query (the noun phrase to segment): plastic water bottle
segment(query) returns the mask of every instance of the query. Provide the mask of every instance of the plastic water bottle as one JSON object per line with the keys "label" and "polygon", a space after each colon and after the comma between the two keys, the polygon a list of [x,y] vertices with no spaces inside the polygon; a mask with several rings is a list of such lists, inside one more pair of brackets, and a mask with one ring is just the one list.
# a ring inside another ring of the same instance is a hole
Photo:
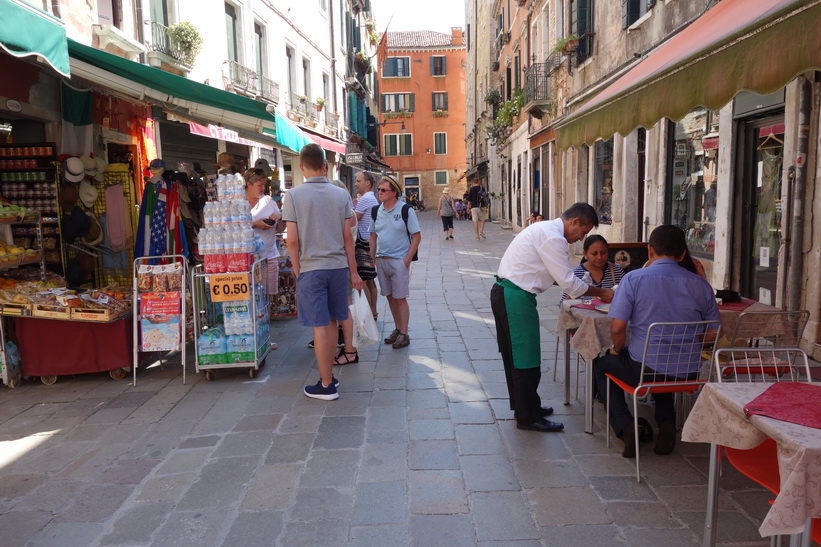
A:
{"label": "plastic water bottle", "polygon": [[212,234],[212,251],[213,273],[223,273],[227,271],[226,254],[226,250],[225,231],[219,228]]}
{"label": "plastic water bottle", "polygon": [[227,188],[227,178],[225,174],[220,174],[217,179],[216,183],[217,189],[217,201],[223,201]]}
{"label": "plastic water bottle", "polygon": [[[582,277],[582,281],[591,287],[593,285],[593,281],[590,274],[587,270]],[[588,305],[592,303],[592,296],[581,296],[582,303]]]}

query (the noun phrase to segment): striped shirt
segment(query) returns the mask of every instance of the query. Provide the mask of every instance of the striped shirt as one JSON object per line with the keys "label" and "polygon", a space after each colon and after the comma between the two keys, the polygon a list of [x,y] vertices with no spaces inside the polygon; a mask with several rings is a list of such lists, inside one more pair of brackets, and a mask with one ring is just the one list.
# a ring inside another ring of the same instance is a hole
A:
{"label": "striped shirt", "polygon": [[[619,265],[613,264],[608,261],[605,266],[603,278],[599,283],[593,282],[592,285],[599,288],[611,288],[615,285],[620,283],[624,273],[623,269]],[[583,278],[585,273],[589,273],[583,264],[579,264],[573,271],[573,274],[579,279]],[[561,302],[567,299],[569,295],[567,293],[563,293],[561,300]],[[612,274],[611,271],[611,264],[612,266]]]}

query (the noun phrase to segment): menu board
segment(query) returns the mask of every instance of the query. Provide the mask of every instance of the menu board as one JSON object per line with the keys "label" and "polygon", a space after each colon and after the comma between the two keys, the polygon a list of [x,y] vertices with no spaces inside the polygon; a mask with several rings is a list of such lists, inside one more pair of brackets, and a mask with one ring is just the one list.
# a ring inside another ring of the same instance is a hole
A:
{"label": "menu board", "polygon": [[141,333],[141,351],[170,351],[179,350],[181,345],[180,312],[180,291],[168,291],[166,292],[150,292],[141,294]]}

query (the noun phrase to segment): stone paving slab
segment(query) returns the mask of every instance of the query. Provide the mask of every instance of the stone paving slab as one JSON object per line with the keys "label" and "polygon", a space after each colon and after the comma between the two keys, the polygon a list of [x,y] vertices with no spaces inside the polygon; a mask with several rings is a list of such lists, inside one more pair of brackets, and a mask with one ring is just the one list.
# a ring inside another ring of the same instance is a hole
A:
{"label": "stone paving slab", "polygon": [[[439,219],[429,212],[419,215],[424,235],[419,261],[412,266],[410,347],[398,350],[381,343],[360,350],[360,363],[334,368],[341,383],[339,401],[326,402],[307,399],[300,390],[318,376],[312,350],[305,347],[312,334],[293,319],[272,321],[273,336],[279,345],[254,381],[241,371],[220,371],[212,383],[191,371],[184,386],[178,360],[138,372],[138,386],[97,374],[62,377],[50,387],[28,379],[17,390],[0,390],[0,544],[13,547],[132,545],[163,546],[260,546],[329,545],[370,546],[426,545],[518,547],[580,545],[698,545],[702,537],[706,496],[707,446],[680,443],[671,457],[657,457],[647,445],[642,445],[642,483],[635,483],[633,461],[620,458],[621,442],[605,447],[602,406],[595,407],[595,434],[583,434],[583,408],[577,399],[563,406],[564,384],[552,381],[552,369],[564,356],[553,335],[559,292],[555,286],[539,297],[543,359],[541,395],[567,429],[550,435],[518,430],[512,418],[488,297],[495,269],[513,234],[490,223],[485,241],[473,241],[471,222],[456,223],[456,240],[445,242],[438,238]],[[726,465],[720,498],[719,540],[721,545],[767,545],[756,532],[769,495]],[[394,328],[386,302],[380,297],[378,327],[384,337]]]}

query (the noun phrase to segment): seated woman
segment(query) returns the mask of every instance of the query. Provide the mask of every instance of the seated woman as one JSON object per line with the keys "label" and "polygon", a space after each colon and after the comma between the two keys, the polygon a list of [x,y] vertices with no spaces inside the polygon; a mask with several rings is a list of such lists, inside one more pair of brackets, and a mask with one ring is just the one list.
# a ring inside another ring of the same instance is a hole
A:
{"label": "seated woman", "polygon": [[[587,237],[583,244],[583,257],[581,263],[574,270],[574,275],[579,278],[583,278],[585,273],[589,273],[594,286],[601,288],[611,288],[620,282],[624,274],[623,268],[608,261],[608,255],[609,247],[607,241],[601,235],[595,234]],[[567,299],[568,295],[564,292],[561,301]]]}
{"label": "seated woman", "polygon": [[530,215],[526,220],[525,222],[525,226],[528,226],[536,222],[537,222],[537,217],[541,216],[538,211],[532,211]]}
{"label": "seated woman", "polygon": [[699,260],[692,257],[688,249],[686,249],[683,259],[679,263],[679,265],[692,272],[698,275],[704,279],[709,281],[707,278],[706,272],[703,265]]}

